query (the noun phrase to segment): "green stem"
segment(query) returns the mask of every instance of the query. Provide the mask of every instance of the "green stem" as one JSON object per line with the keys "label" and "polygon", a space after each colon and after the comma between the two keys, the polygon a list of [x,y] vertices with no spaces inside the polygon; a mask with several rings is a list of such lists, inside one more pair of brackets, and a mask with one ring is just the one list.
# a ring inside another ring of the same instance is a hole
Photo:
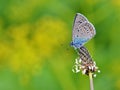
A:
{"label": "green stem", "polygon": [[90,84],[90,90],[94,90],[93,79],[91,71],[89,74]]}

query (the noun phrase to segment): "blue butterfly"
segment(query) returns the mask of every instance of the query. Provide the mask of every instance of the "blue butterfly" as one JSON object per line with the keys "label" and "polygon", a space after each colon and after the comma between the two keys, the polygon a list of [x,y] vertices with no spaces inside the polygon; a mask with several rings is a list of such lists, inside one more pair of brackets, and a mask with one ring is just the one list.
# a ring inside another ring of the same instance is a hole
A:
{"label": "blue butterfly", "polygon": [[82,46],[91,39],[95,36],[96,32],[96,31],[93,25],[91,25],[93,24],[89,22],[87,18],[83,15],[79,13],[77,13],[75,17],[73,26],[72,39],[71,45],[76,49],[76,48],[80,48]]}

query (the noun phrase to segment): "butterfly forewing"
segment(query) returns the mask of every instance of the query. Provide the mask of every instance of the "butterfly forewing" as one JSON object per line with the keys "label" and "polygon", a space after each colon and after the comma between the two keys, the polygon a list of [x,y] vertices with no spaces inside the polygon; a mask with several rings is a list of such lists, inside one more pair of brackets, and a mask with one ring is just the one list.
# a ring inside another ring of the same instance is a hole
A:
{"label": "butterfly forewing", "polygon": [[83,23],[83,22],[88,21],[86,17],[83,15],[79,13],[77,13],[74,20],[73,29],[73,39],[74,37],[75,34],[74,34],[76,30],[79,30],[78,26]]}

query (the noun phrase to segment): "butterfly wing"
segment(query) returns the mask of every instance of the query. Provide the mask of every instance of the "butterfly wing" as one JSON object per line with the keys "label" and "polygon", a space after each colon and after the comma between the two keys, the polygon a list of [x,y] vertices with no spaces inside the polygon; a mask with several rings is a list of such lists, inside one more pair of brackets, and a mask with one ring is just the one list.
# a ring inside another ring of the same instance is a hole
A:
{"label": "butterfly wing", "polygon": [[85,39],[89,40],[95,36],[96,32],[96,31],[93,25],[89,22],[83,22],[82,24],[78,26],[78,30],[73,31],[76,33],[76,37],[78,38]]}
{"label": "butterfly wing", "polygon": [[72,43],[75,48],[79,48],[84,45],[87,41],[94,37],[96,33],[94,26],[88,21],[85,21],[82,23],[78,26],[77,25],[77,29],[73,29],[73,42]]}
{"label": "butterfly wing", "polygon": [[83,15],[79,13],[77,13],[74,20],[73,28],[73,32],[72,35],[73,33],[72,38],[73,40],[75,35],[74,34],[74,33],[77,29],[78,31],[78,26],[83,23],[83,22],[88,21],[86,17]]}

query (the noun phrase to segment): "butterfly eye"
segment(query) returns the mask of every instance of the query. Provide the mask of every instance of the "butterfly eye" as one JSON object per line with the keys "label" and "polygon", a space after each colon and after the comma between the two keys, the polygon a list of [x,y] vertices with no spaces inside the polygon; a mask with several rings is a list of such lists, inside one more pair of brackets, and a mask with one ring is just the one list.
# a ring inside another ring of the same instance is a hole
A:
{"label": "butterfly eye", "polygon": [[79,33],[79,30],[78,31]]}

